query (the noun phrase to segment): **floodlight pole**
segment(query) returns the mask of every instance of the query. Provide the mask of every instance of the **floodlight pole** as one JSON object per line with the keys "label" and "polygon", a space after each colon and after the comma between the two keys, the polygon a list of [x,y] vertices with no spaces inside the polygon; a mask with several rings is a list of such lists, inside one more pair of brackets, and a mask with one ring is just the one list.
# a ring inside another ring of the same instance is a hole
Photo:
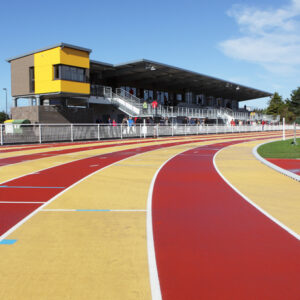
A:
{"label": "floodlight pole", "polygon": [[282,126],[283,133],[283,138],[282,138],[284,142],[285,138],[285,118],[283,118],[282,122],[283,120],[283,125],[282,123],[283,127]]}
{"label": "floodlight pole", "polygon": [[6,111],[5,111],[7,116],[8,116],[7,105],[7,88],[3,88],[4,92],[5,90],[6,96]]}

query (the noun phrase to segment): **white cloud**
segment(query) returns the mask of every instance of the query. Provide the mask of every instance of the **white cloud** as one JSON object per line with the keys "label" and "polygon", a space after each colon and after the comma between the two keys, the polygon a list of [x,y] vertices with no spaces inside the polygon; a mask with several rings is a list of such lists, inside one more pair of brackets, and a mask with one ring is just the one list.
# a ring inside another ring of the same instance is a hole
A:
{"label": "white cloud", "polygon": [[238,59],[244,60],[262,65],[266,69],[271,72],[289,75],[299,72],[300,62],[300,19],[300,0],[292,0],[288,6],[275,9],[261,9],[253,7],[238,5],[233,6],[228,15],[234,18],[238,25],[241,33],[241,37],[226,40],[221,42],[220,46],[223,52],[228,56]]}

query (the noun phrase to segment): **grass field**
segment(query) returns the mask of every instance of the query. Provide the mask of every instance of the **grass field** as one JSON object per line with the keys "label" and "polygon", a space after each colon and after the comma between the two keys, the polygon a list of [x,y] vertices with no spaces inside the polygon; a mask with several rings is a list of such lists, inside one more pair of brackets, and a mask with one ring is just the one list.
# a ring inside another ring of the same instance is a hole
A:
{"label": "grass field", "polygon": [[292,144],[293,140],[294,139],[290,139],[285,141],[281,141],[273,142],[263,145],[258,148],[258,152],[262,157],[267,158],[290,158],[294,159],[296,158],[300,158],[300,138],[297,138],[297,145]]}

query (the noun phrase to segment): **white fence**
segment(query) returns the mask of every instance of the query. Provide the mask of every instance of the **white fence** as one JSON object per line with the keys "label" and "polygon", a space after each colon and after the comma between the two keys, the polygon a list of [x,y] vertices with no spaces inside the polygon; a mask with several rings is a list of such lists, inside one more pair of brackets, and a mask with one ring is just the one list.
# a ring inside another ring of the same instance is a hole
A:
{"label": "white fence", "polygon": [[[12,124],[6,125],[0,124],[0,145],[10,144],[37,143],[64,141],[96,140],[107,139],[140,138],[166,136],[189,135],[196,135],[245,132],[276,131],[283,130],[282,125],[248,125],[241,126],[209,125],[161,125],[157,124],[153,125],[136,124],[130,127],[119,124],[115,126],[110,125],[90,124],[25,124],[27,125]],[[293,129],[293,125],[286,125],[285,127],[288,131]]]}

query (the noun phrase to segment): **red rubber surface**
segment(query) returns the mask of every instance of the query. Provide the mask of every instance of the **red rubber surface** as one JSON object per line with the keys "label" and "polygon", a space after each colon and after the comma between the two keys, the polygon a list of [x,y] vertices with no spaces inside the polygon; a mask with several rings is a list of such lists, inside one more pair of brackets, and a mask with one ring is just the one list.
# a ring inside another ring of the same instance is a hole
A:
{"label": "red rubber surface", "polygon": [[[16,152],[25,150],[40,149],[56,147],[70,146],[75,145],[73,146],[87,144],[91,143],[95,143],[98,141],[88,141],[86,142],[65,142],[67,143],[62,142],[41,144],[31,145],[33,144],[27,145],[13,145],[8,147],[7,145],[0,146],[0,153]],[[2,150],[1,147],[3,147],[8,148]]]}
{"label": "red rubber surface", "polygon": [[[101,145],[101,144],[94,146],[86,147],[82,147],[66,149],[51,151],[40,153],[29,154],[12,157],[4,158],[0,159],[0,167],[12,164],[43,158],[54,156],[71,153],[76,153],[76,152],[100,149],[119,146],[123,146],[137,144],[142,144],[149,143],[149,141],[142,141],[138,140],[140,141],[133,141],[126,143],[117,143],[106,145]],[[158,141],[167,141],[164,139],[160,140]]]}
{"label": "red rubber surface", "polygon": [[[53,156],[84,151],[106,148],[119,146],[123,146],[137,144],[144,144],[152,141],[146,140],[139,140],[135,139],[121,144],[117,142],[112,144],[107,145],[103,145],[99,143],[99,145],[92,146],[88,147],[80,147],[76,148],[66,149],[51,151],[40,153],[29,154],[12,157],[4,158],[0,159],[0,167],[3,166],[19,163],[31,160],[39,159]],[[159,139],[153,140],[153,142],[172,141],[177,141],[181,138],[165,138],[163,139]],[[194,141],[206,141],[209,139],[204,139],[203,136]],[[74,145],[79,146],[85,143],[73,143]],[[223,139],[230,139],[233,137],[222,138]],[[25,150],[29,150],[30,147],[22,149]],[[65,145],[73,145],[70,142]],[[52,144],[48,147],[51,148]],[[43,148],[49,148],[47,147],[40,147]],[[60,145],[63,146],[63,144]]]}
{"label": "red rubber surface", "polygon": [[294,173],[298,175],[300,175],[300,159],[277,159],[269,158],[271,159],[266,159],[270,162],[284,169]]}
{"label": "red rubber surface", "polygon": [[186,299],[190,300],[209,299],[300,299],[300,244],[298,240],[289,234],[249,204],[223,181],[213,166],[213,157],[217,150],[233,142],[207,146],[188,151],[173,158],[162,168],[155,182],[153,194],[153,228],[157,266],[163,300]]}
{"label": "red rubber surface", "polygon": [[[46,202],[62,191],[86,176],[109,165],[118,161],[138,154],[157,149],[192,143],[198,141],[173,142],[168,144],[158,145],[153,145],[109,153],[79,160],[58,166],[43,170],[34,174],[31,174],[0,184],[0,202]],[[5,212],[5,218],[0,218],[0,237],[9,229],[41,205],[35,206],[26,204],[22,205],[16,211],[9,209],[11,204],[4,203],[0,203],[0,211]]]}
{"label": "red rubber surface", "polygon": [[18,204],[10,203],[6,204],[0,203],[0,236],[7,231],[12,227],[23,219],[33,211],[42,205],[43,204],[22,204],[16,203]]}

